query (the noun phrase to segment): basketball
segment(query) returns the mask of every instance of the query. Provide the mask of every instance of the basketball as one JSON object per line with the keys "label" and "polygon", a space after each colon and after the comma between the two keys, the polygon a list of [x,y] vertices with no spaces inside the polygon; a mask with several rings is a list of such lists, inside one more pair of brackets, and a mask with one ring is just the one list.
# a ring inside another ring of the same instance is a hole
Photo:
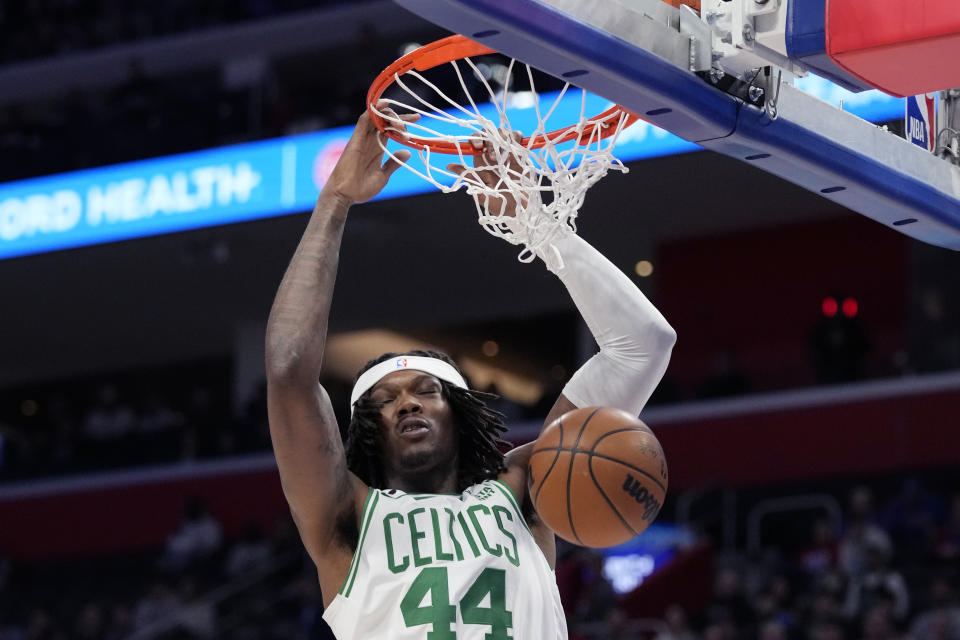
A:
{"label": "basketball", "polygon": [[587,407],[568,412],[546,427],[535,443],[528,467],[528,488],[538,515],[560,536],[571,543],[589,547],[609,547],[625,542],[645,530],[656,517],[664,501],[667,485],[667,465],[661,446],[654,434],[642,421],[621,410],[602,407]]}

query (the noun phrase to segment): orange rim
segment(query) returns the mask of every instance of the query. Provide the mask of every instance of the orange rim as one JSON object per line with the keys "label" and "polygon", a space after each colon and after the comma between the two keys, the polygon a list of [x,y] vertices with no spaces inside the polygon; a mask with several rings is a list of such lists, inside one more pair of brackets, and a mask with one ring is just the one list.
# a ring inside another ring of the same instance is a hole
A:
{"label": "orange rim", "polygon": [[[368,111],[375,126],[388,137],[404,145],[419,149],[429,148],[432,152],[456,155],[463,154],[472,155],[477,150],[467,142],[458,143],[434,139],[414,137],[404,138],[387,128],[387,122],[375,112],[374,106],[396,78],[411,70],[424,71],[452,61],[474,56],[498,53],[497,51],[460,35],[452,35],[419,48],[396,60],[375,78],[367,94]],[[624,112],[628,116],[623,128],[638,120],[637,115],[617,104],[591,120],[595,122],[594,127],[600,127],[599,137],[592,140],[607,138],[618,130],[609,123]],[[540,148],[549,140],[556,145],[582,136],[588,139],[593,132],[586,130],[579,133],[575,124],[536,136],[530,148]],[[525,147],[530,143],[530,137],[525,137],[520,141]]]}

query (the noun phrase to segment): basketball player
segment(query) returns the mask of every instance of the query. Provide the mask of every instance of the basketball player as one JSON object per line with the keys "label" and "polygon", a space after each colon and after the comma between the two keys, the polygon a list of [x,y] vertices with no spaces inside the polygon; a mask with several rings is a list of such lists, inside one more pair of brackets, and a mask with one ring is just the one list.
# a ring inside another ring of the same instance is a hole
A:
{"label": "basketball player", "polygon": [[[376,196],[399,165],[391,159],[382,165],[377,130],[365,112],[323,190],[282,282],[271,311],[266,338],[269,422],[284,491],[303,541],[318,570],[327,620],[339,640],[395,639],[400,640],[541,640],[568,637],[552,568],[555,554],[554,536],[528,505],[526,469],[532,443],[500,455],[501,416],[484,406],[482,394],[469,390],[459,370],[443,355],[430,352],[385,355],[368,365],[355,382],[346,447],[342,441],[327,392],[318,385],[342,234],[350,206]],[[599,344],[600,351],[574,374],[546,418],[547,423],[577,407],[597,405],[619,407],[637,416],[664,373],[675,338],[673,330],[628,278],[585,242],[572,233],[554,243],[565,264],[555,269]],[[420,288],[419,296],[443,294]],[[400,281],[396,286],[422,286]],[[406,160],[409,150],[396,154]]]}

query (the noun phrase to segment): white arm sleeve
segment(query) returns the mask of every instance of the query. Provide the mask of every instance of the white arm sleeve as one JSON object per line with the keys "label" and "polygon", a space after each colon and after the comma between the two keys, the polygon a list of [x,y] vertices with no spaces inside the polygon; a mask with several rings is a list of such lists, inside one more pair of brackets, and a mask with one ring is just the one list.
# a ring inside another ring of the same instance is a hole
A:
{"label": "white arm sleeve", "polygon": [[610,406],[638,415],[665,373],[677,334],[666,320],[626,275],[583,239],[571,233],[553,240],[552,244],[559,261],[552,259],[545,260],[548,266],[562,281],[600,348],[599,352],[577,370],[562,392],[575,406]]}

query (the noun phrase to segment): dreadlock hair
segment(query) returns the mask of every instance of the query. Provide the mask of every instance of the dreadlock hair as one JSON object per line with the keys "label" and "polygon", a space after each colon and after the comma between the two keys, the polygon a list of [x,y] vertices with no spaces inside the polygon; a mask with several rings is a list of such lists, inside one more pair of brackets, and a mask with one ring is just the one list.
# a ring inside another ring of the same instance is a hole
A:
{"label": "dreadlock hair", "polygon": [[[497,398],[494,394],[460,388],[440,379],[443,396],[451,407],[459,445],[458,491],[462,491],[473,484],[496,477],[506,469],[501,448],[510,445],[500,437],[506,430],[503,414],[488,407],[483,400]],[[380,407],[370,399],[370,390],[357,400],[346,434],[345,445],[348,468],[369,486],[384,489],[386,480],[383,473]],[[439,352],[419,349],[401,353],[386,353],[366,363],[358,373],[357,377],[375,365],[392,358],[403,356],[423,356],[441,360],[459,369],[449,356]]]}

